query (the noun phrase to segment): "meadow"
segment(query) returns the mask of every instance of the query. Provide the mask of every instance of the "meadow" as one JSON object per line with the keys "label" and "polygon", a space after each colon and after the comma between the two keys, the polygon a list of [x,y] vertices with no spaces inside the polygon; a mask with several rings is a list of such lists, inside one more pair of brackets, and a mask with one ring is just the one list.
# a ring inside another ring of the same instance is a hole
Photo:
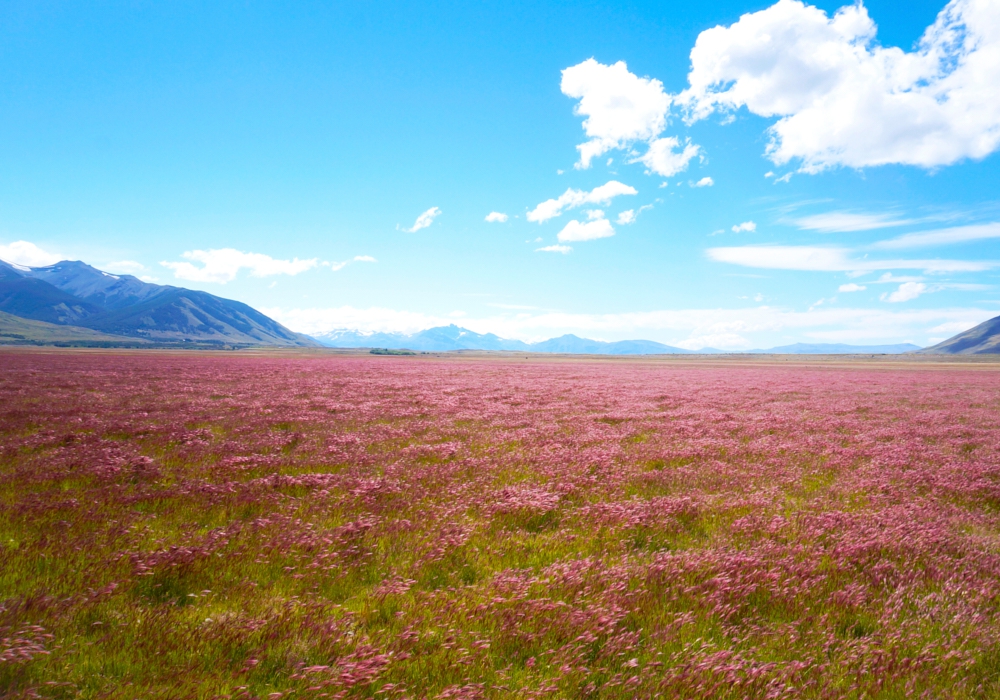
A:
{"label": "meadow", "polygon": [[8,350],[0,353],[0,698],[975,698],[1000,696],[1000,365],[800,363],[401,357],[360,355]]}

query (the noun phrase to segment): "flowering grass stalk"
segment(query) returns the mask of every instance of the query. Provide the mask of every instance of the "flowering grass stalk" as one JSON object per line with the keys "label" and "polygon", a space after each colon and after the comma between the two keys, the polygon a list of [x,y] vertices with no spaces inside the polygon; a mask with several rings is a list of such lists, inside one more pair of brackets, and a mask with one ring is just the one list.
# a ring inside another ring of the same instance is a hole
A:
{"label": "flowering grass stalk", "polygon": [[705,366],[637,361],[521,361],[351,356],[258,356],[164,353],[0,352],[0,696],[64,698],[529,698],[554,697],[623,698],[977,698],[1000,694],[1000,371],[988,367],[887,369],[861,364],[851,367]]}

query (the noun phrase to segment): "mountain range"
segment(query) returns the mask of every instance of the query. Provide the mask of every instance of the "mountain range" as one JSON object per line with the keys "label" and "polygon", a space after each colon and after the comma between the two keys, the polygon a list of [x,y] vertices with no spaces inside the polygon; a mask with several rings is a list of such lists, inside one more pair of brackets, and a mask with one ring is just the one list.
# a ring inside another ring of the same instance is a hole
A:
{"label": "mountain range", "polygon": [[[459,350],[481,350],[550,353],[611,355],[681,354],[716,354],[727,352],[708,347],[693,351],[646,340],[629,340],[610,342],[587,339],[570,334],[535,343],[504,339],[492,334],[479,334],[453,324],[429,329],[408,335],[399,333],[363,333],[351,330],[339,330],[313,336],[327,347],[405,349],[429,352],[443,352]],[[893,354],[911,352],[921,349],[916,345],[907,343],[894,345],[856,346],[841,344],[798,344],[773,348],[745,351],[749,353],[812,354]]]}
{"label": "mountain range", "polygon": [[[206,346],[319,346],[313,339],[290,330],[244,303],[221,298],[205,292],[148,283],[130,275],[113,275],[78,261],[64,261],[51,266],[30,268],[0,261],[0,313],[0,341],[11,342],[19,339],[29,342],[111,343],[121,341],[163,344],[193,343]],[[20,333],[9,316],[37,322],[29,328],[22,323]],[[68,327],[77,330],[67,334]]]}
{"label": "mountain range", "polygon": [[[64,261],[46,267],[26,267],[0,261],[0,344],[23,343],[150,346],[177,345],[204,347],[250,347],[254,346],[372,348],[436,352],[471,350],[604,355],[715,354],[725,352],[710,347],[694,351],[647,340],[598,341],[569,334],[534,343],[502,338],[492,333],[482,334],[454,325],[435,327],[412,334],[392,333],[365,333],[354,330],[336,330],[311,337],[292,331],[246,304],[204,292],[145,282],[133,276],[110,274],[79,261]],[[1000,354],[1000,316],[924,350],[910,343],[887,345],[808,344],[804,343],[747,351],[742,353],[805,354],[896,354],[914,352],[933,354]]]}

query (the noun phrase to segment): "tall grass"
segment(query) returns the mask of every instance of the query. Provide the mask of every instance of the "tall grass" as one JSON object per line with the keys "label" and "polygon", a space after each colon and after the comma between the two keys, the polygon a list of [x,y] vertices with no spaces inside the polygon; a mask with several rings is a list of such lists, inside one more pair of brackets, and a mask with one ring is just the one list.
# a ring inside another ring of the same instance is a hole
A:
{"label": "tall grass", "polygon": [[705,367],[619,362],[513,362],[376,357],[268,357],[69,352],[0,354],[0,696],[62,698],[507,698],[511,697],[666,698],[975,698],[1000,695],[1000,371],[937,369]]}

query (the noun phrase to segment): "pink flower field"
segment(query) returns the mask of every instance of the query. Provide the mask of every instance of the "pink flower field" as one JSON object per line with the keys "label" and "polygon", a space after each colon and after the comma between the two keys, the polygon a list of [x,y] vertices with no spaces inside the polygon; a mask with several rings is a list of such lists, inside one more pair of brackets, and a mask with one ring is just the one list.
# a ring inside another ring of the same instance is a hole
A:
{"label": "pink flower field", "polygon": [[987,364],[767,362],[401,357],[323,354],[4,351],[0,361],[0,696],[59,698],[980,698],[1000,696],[1000,366]]}

